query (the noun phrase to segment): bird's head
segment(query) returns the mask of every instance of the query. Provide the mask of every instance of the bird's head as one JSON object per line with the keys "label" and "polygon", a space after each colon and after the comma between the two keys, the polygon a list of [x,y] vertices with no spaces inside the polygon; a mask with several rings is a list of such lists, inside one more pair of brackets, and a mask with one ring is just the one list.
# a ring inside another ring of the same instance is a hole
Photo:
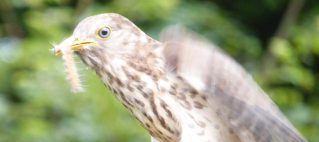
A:
{"label": "bird's head", "polygon": [[58,45],[53,49],[56,54],[63,54],[63,51],[68,50],[74,51],[76,53],[81,57],[83,61],[90,65],[90,62],[97,60],[111,60],[115,58],[121,58],[127,55],[131,55],[137,52],[138,49],[144,46],[149,43],[152,39],[148,36],[130,21],[126,18],[118,14],[112,13],[103,14],[87,17],[78,24],[73,33],[70,37],[66,39]]}

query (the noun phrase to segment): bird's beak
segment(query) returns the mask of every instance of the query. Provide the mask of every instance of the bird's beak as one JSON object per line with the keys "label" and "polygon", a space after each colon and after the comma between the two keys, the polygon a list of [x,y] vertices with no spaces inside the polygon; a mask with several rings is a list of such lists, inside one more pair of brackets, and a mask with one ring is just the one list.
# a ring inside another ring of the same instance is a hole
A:
{"label": "bird's beak", "polygon": [[71,37],[66,39],[58,45],[57,46],[56,44],[52,50],[56,56],[62,55],[62,51],[66,50],[66,48],[71,48],[71,51],[79,51],[84,48],[88,45],[94,45],[98,44],[96,42],[87,40],[88,41],[82,41],[77,38],[75,38]]}

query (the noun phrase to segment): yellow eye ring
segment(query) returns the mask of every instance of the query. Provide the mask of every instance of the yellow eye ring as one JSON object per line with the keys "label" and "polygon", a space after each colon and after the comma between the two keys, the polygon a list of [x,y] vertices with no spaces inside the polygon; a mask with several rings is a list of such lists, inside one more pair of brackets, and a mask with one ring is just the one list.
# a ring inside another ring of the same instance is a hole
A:
{"label": "yellow eye ring", "polygon": [[101,39],[105,40],[109,38],[111,34],[112,31],[110,27],[106,26],[104,26],[102,27],[96,31],[96,36]]}

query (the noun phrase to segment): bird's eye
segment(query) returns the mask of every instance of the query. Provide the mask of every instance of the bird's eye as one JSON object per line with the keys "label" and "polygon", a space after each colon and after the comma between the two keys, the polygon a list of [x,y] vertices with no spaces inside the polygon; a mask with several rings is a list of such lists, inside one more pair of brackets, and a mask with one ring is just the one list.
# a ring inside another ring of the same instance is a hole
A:
{"label": "bird's eye", "polygon": [[111,31],[110,27],[103,27],[97,31],[97,34],[100,38],[105,39],[109,37],[111,33]]}

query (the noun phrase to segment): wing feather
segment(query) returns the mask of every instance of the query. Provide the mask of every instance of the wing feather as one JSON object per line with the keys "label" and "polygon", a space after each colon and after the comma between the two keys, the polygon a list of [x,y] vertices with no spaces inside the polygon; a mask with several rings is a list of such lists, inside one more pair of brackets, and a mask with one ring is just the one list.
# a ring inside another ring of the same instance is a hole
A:
{"label": "wing feather", "polygon": [[208,94],[211,107],[215,111],[221,114],[223,119],[233,130],[243,142],[249,141],[258,142],[307,142],[291,124],[268,96],[255,82],[252,78],[243,68],[214,45],[205,39],[181,26],[177,25],[178,26],[172,26],[163,31],[161,35],[161,41],[165,44],[164,53],[168,68],[172,69],[172,72],[184,78],[190,84],[197,89]]}

